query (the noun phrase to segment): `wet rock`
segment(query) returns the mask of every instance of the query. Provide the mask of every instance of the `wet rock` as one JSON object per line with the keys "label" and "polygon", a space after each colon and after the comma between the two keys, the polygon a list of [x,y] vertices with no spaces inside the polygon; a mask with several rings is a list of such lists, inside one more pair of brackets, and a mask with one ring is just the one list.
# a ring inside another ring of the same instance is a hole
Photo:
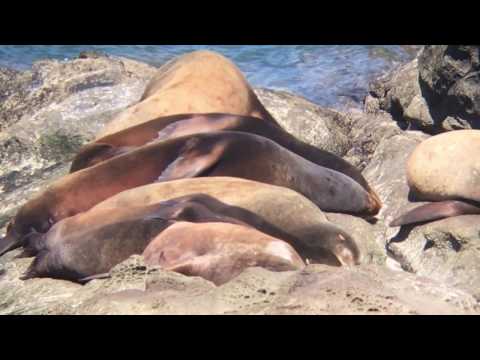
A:
{"label": "wet rock", "polygon": [[44,188],[49,182],[67,172],[67,164],[80,146],[91,139],[101,126],[115,114],[139,99],[149,79],[155,72],[155,68],[145,64],[122,58],[89,56],[65,62],[50,60],[36,62],[31,70],[20,72],[4,69],[0,70],[0,98],[0,149],[0,229],[6,223],[17,207],[23,204],[34,192]]}

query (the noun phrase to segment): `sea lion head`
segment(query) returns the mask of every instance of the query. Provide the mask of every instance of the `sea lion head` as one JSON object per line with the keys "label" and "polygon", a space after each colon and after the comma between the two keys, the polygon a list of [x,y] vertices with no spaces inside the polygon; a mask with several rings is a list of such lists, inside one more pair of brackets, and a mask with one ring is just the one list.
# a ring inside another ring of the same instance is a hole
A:
{"label": "sea lion head", "polygon": [[0,256],[7,252],[27,244],[30,237],[31,237],[40,233],[46,233],[54,223],[53,217],[48,210],[48,206],[43,197],[38,197],[26,203],[10,221],[7,226],[6,232],[6,236],[0,240]]}
{"label": "sea lion head", "polygon": [[332,247],[332,251],[342,265],[343,266],[352,266],[360,264],[360,252],[356,244],[353,239],[349,236],[345,236],[341,233],[339,233],[336,238],[336,242]]}
{"label": "sea lion head", "polygon": [[302,252],[304,257],[308,259],[308,262],[322,263],[339,266],[352,266],[360,264],[361,257],[361,253],[353,237],[334,224],[326,222],[307,230],[303,235],[304,241],[302,245]]}

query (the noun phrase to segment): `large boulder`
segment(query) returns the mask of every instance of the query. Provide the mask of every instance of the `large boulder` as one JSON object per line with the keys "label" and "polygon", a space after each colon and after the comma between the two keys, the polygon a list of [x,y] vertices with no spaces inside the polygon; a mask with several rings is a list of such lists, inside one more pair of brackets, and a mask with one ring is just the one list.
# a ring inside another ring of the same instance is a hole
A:
{"label": "large boulder", "polygon": [[435,46],[426,46],[419,57],[419,77],[422,93],[430,108],[434,113],[438,125],[447,130],[471,128],[480,128],[480,46],[476,45],[469,46],[455,45],[437,45]]}
{"label": "large boulder", "polygon": [[349,130],[345,114],[339,112],[332,109],[323,108],[299,96],[282,91],[259,88],[254,90],[262,103],[283,128],[303,141],[341,156],[345,155],[351,145],[350,140],[347,135]]}
{"label": "large boulder", "polygon": [[0,230],[17,207],[21,205],[37,191],[43,188],[53,179],[66,173],[68,162],[81,145],[93,138],[98,129],[114,114],[139,100],[148,81],[155,72],[155,68],[145,64],[128,59],[103,56],[92,56],[84,55],[80,58],[65,62],[54,60],[37,61],[30,70],[20,72],[4,69],[0,70],[0,79],[7,80],[0,83],[0,172]]}
{"label": "large boulder", "polygon": [[440,132],[461,129],[480,128],[480,47],[476,45],[469,46],[455,45],[427,45],[419,54],[417,59],[403,65],[374,81],[370,86],[370,93],[366,100],[366,111],[374,111],[379,109],[389,112],[395,120],[399,122],[402,128],[419,129],[432,134]]}

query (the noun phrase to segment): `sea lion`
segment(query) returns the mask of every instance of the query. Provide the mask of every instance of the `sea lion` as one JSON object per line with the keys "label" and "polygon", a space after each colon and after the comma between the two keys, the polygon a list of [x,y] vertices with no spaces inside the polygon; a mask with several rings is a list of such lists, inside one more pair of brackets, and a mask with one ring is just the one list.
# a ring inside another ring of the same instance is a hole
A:
{"label": "sea lion", "polygon": [[432,201],[436,202],[419,206],[395,219],[389,226],[398,226],[429,221],[466,214],[480,214],[480,163],[475,155],[480,152],[480,130],[458,130],[434,136],[420,143],[414,150],[407,161],[406,170],[408,183],[411,193],[416,200]]}
{"label": "sea lion", "polygon": [[248,267],[262,267],[272,271],[291,271],[303,268],[305,264],[295,250],[288,244],[251,228],[235,224],[221,223],[204,223],[200,224],[185,222],[177,222],[164,231],[151,241],[143,253],[147,266],[159,266],[164,269],[181,273],[190,276],[198,276],[210,281],[219,286],[231,280]]}
{"label": "sea lion", "polygon": [[36,257],[22,279],[38,277],[51,277],[77,281],[90,276],[107,272],[114,266],[134,254],[141,254],[151,240],[165,229],[177,221],[214,222],[228,222],[239,225],[250,226],[242,221],[212,211],[201,203],[209,198],[203,195],[191,195],[151,205],[112,209],[97,209],[65,219],[57,223],[46,233],[29,239],[25,247],[25,254]]}
{"label": "sea lion", "polygon": [[181,56],[159,68],[157,73],[149,83],[139,103],[130,107],[111,120],[99,134],[98,138],[115,133],[129,127],[163,116],[186,113],[209,113],[216,112],[252,116],[277,124],[276,120],[272,117],[259,100],[241,72],[232,62],[220,54],[209,51],[196,51]]}
{"label": "sea lion", "polygon": [[251,117],[227,114],[214,113],[210,114],[184,114],[158,118],[123,130],[119,132],[99,139],[81,148],[72,163],[71,173],[96,164],[107,159],[127,152],[136,146],[140,146],[155,140],[165,140],[193,134],[217,131],[237,131],[250,133],[266,137],[287,149],[318,165],[340,172],[350,177],[358,183],[374,197],[379,204],[382,204],[377,195],[371,188],[358,169],[340,157],[329,152],[300,141],[280,127],[270,123]]}
{"label": "sea lion", "polygon": [[[199,193],[206,194],[216,199],[217,203],[209,202],[208,207],[217,213],[226,214],[230,217],[239,219],[272,236],[288,242],[305,259],[311,263],[320,263],[335,266],[352,266],[360,263],[361,254],[355,241],[352,236],[330,222],[319,208],[309,200],[300,194],[287,188],[281,187],[244,179],[227,177],[206,177],[200,178],[184,179],[147,185],[122,192],[96,205],[93,209],[105,209],[152,204],[190,194]],[[255,214],[267,223],[276,228],[276,233],[264,224],[260,226],[256,225],[243,215],[245,211]],[[231,206],[223,209],[219,203]]]}
{"label": "sea lion", "polygon": [[37,232],[44,233],[57,221],[87,210],[102,201],[122,191],[151,183],[190,177],[221,176],[239,177],[290,188],[303,194],[321,208],[327,211],[349,213],[370,216],[378,213],[379,205],[374,197],[369,194],[357,183],[343,174],[314,164],[291,152],[270,140],[253,134],[226,131],[191,135],[147,145],[94,166],[66,176],[56,181],[42,193],[22,206],[9,226],[6,237],[0,243],[0,255],[12,248],[20,246],[25,236]]}

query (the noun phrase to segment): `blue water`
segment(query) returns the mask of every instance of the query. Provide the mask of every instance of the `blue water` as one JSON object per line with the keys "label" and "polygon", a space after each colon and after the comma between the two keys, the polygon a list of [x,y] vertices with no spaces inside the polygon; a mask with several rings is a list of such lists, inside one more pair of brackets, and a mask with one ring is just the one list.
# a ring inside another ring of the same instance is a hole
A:
{"label": "blue water", "polygon": [[339,107],[352,101],[361,102],[367,91],[369,82],[380,74],[403,62],[410,60],[414,55],[416,47],[390,45],[386,46],[362,45],[284,45],[233,45],[229,46],[185,45],[154,46],[150,45],[87,45],[83,46],[73,45],[50,46],[32,45],[0,45],[0,65],[21,70],[28,69],[34,61],[47,58],[66,60],[76,57],[81,51],[92,50],[101,51],[112,55],[123,56],[142,61],[158,66],[175,56],[198,49],[210,49],[221,53],[233,60],[244,73],[252,85],[294,92],[324,106]]}

